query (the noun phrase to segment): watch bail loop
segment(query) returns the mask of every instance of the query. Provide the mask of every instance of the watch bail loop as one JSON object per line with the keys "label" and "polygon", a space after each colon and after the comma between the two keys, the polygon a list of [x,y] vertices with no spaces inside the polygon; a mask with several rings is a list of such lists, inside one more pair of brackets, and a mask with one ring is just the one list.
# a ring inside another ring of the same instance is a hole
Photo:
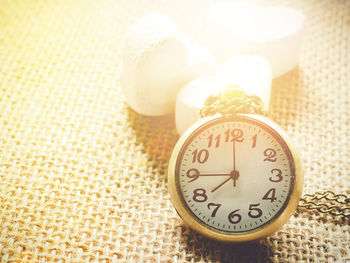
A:
{"label": "watch bail loop", "polygon": [[258,96],[254,95],[249,95],[242,89],[240,89],[238,85],[234,85],[229,87],[229,88],[221,91],[216,95],[211,95],[206,99],[204,103],[204,107],[200,111],[200,116],[204,117],[217,114],[217,113],[234,115],[241,113],[248,114],[258,114],[262,115],[267,116],[267,112],[263,109],[264,107],[263,102]]}

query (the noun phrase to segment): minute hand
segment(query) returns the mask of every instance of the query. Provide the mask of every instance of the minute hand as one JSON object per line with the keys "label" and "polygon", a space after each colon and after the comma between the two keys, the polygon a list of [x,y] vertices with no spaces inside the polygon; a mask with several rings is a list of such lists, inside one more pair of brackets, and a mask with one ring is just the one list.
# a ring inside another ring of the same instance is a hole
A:
{"label": "minute hand", "polygon": [[239,177],[239,173],[236,169],[236,158],[235,143],[236,141],[240,142],[243,141],[243,140],[239,134],[241,133],[239,133],[236,135],[238,136],[233,138],[233,170],[231,174],[231,178],[233,179],[233,186],[236,187],[236,181]]}
{"label": "minute hand", "polygon": [[236,167],[235,156],[235,140],[233,140],[233,171],[236,171]]}

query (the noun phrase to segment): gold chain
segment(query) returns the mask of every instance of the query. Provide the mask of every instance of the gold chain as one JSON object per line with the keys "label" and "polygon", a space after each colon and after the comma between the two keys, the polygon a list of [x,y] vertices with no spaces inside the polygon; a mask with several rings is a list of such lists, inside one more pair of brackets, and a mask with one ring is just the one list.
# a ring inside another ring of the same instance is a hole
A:
{"label": "gold chain", "polygon": [[216,113],[226,114],[230,114],[232,115],[242,113],[260,114],[266,116],[267,114],[263,109],[263,102],[258,96],[254,95],[247,95],[245,91],[237,88],[235,86],[233,87],[222,91],[217,95],[210,95],[204,103],[204,107],[200,111],[200,116],[203,117],[218,114]]}
{"label": "gold chain", "polygon": [[313,194],[306,194],[302,196],[300,200],[299,207],[303,207],[309,209],[315,209],[322,213],[329,213],[335,216],[343,216],[350,219],[350,198],[344,194],[336,194],[330,191],[324,192],[316,192]]}
{"label": "gold chain", "polygon": [[[238,88],[238,86],[234,86],[222,91],[217,95],[212,95],[207,98],[202,109],[200,111],[200,116],[203,117],[218,114],[216,113],[235,115],[235,114],[244,113],[267,115],[263,108],[263,102],[258,96],[252,95],[247,95],[245,91]],[[303,195],[300,200],[299,207],[303,207],[309,209],[315,209],[322,213],[329,213],[334,216],[342,216],[346,218],[350,218],[350,198],[343,194],[336,194],[330,191],[324,192],[316,192],[312,195],[308,194]],[[326,201],[327,203],[323,202],[321,201]]]}

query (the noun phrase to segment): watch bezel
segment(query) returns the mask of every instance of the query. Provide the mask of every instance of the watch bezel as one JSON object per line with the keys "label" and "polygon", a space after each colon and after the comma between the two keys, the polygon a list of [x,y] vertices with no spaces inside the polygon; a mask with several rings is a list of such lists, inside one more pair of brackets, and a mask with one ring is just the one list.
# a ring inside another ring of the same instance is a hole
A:
{"label": "watch bezel", "polygon": [[[189,128],[179,139],[174,149],[170,159],[168,171],[168,187],[171,198],[175,208],[186,225],[200,233],[210,238],[221,241],[230,242],[243,242],[260,239],[269,235],[275,232],[285,224],[296,209],[302,192],[303,178],[303,174],[299,155],[293,144],[288,136],[279,125],[266,117],[255,114],[240,114],[235,116],[229,115],[217,115],[204,118],[200,120]],[[197,219],[195,215],[190,211],[180,192],[179,186],[176,177],[178,160],[183,155],[182,150],[189,142],[194,133],[205,127],[208,123],[220,121],[227,121],[227,119],[245,119],[251,122],[259,123],[278,135],[289,150],[294,168],[294,184],[290,193],[289,198],[284,205],[279,213],[268,222],[251,232],[245,233],[235,233],[223,231],[214,228]]]}

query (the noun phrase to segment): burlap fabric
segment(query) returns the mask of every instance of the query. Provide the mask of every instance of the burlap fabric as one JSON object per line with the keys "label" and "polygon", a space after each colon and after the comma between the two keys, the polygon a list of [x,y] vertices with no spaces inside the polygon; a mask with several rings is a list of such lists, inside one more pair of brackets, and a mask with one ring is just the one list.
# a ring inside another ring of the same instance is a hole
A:
{"label": "burlap fabric", "polygon": [[[184,30],[196,32],[195,5],[189,2],[141,1],[23,1],[1,0],[0,6],[0,262],[343,262],[350,261],[350,232],[349,221],[300,208],[281,230],[264,240],[247,244],[223,244],[206,239],[183,226],[170,201],[166,183],[168,160],[172,149],[178,138],[174,128],[174,116],[155,118],[141,116],[128,108],[119,87],[122,42],[124,34],[132,22],[150,10],[163,11],[181,25],[191,22]],[[350,1],[282,1],[262,2],[265,5],[279,4],[301,10],[307,16],[308,26],[299,67],[274,81],[270,113],[273,119],[284,127],[297,144],[300,151],[305,170],[304,194],[327,189],[349,195],[350,161]],[[200,1],[204,6],[209,1]]]}

